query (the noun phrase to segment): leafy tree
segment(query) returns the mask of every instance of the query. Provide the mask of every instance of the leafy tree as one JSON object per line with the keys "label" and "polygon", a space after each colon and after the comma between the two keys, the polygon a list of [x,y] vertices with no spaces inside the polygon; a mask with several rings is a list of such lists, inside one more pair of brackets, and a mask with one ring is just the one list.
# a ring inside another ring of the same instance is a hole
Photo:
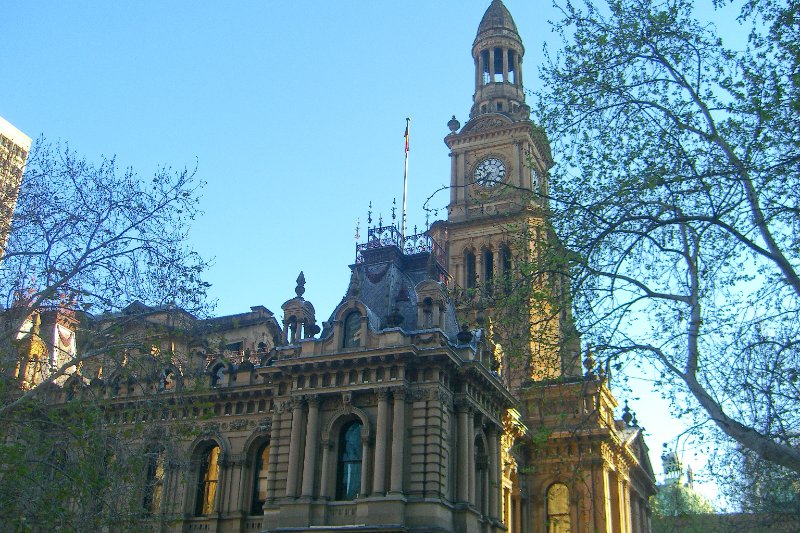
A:
{"label": "leafy tree", "polygon": [[654,515],[658,517],[687,515],[692,514],[704,514],[713,513],[714,509],[708,500],[688,487],[680,483],[676,483],[660,488],[658,494],[651,498],[652,511]]}
{"label": "leafy tree", "polygon": [[[92,164],[68,149],[39,140],[31,151],[22,181],[10,234],[0,262],[0,293],[4,301],[0,322],[0,522],[13,531],[82,531],[97,529],[139,532],[154,497],[145,476],[156,465],[150,459],[156,451],[169,453],[175,440],[192,434],[192,423],[161,424],[165,408],[195,410],[173,386],[177,374],[167,375],[163,368],[180,368],[175,342],[190,320],[180,308],[202,314],[208,306],[204,296],[208,285],[201,277],[206,264],[187,244],[189,224],[196,215],[200,183],[191,171],[162,168],[146,180],[130,169],[120,170],[113,158]],[[133,417],[113,421],[109,405],[121,386],[127,389]],[[66,320],[78,342],[68,349],[54,341],[55,315]],[[182,383],[184,390],[197,386],[189,375]],[[19,370],[34,363],[37,368],[29,375]],[[155,309],[163,319],[145,320]],[[106,379],[114,368],[117,382]],[[134,300],[148,305],[127,307]],[[43,326],[48,319],[49,342]]]}
{"label": "leafy tree", "polygon": [[[33,330],[32,316],[44,311],[116,311],[137,299],[151,305],[175,304],[191,312],[202,312],[206,306],[205,291],[209,285],[200,278],[206,264],[187,244],[189,225],[197,214],[198,191],[201,186],[192,171],[161,168],[149,179],[143,179],[131,169],[120,170],[114,159],[105,158],[96,164],[88,162],[66,147],[54,146],[41,139],[32,148],[23,177],[10,234],[0,265],[0,296],[5,302],[4,335],[0,340],[0,368],[7,377],[19,364],[18,337]],[[89,330],[80,332],[84,349],[77,353],[53,353],[37,384],[58,381],[82,363],[110,350],[136,346],[135,339],[112,337],[104,330],[101,342],[91,342]],[[0,405],[0,414],[35,394],[35,388]]]}
{"label": "leafy tree", "polygon": [[[561,7],[563,17],[555,26],[564,41],[563,49],[548,57],[540,97],[539,120],[552,139],[557,165],[552,169],[549,196],[555,230],[567,250],[579,329],[596,354],[613,366],[636,357],[653,364],[661,373],[661,382],[689,392],[696,402],[686,409],[716,424],[727,436],[763,459],[800,473],[800,352],[800,239],[800,121],[796,120],[800,105],[800,4],[795,0],[750,0],[742,3],[738,21],[749,39],[740,51],[726,46],[713,26],[697,19],[690,0],[609,0],[601,5],[568,2]],[[730,2],[718,2],[718,9],[730,9]]]}

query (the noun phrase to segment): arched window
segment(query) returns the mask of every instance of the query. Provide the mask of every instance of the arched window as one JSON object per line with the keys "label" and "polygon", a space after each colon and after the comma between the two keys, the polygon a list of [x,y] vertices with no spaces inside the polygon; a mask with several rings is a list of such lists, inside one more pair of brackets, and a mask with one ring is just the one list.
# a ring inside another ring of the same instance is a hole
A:
{"label": "arched window", "polygon": [[167,368],[162,371],[159,382],[159,391],[170,391],[174,390],[175,386],[175,377],[174,373],[171,369]]}
{"label": "arched window", "polygon": [[199,516],[208,515],[214,511],[216,494],[219,477],[219,459],[220,449],[218,445],[214,445],[202,453],[197,485],[196,496],[195,515]]}
{"label": "arched window", "polygon": [[500,250],[501,256],[501,265],[503,280],[503,290],[507,295],[511,290],[512,261],[510,248],[505,244]]}
{"label": "arched window", "polygon": [[548,533],[568,533],[571,531],[569,498],[569,490],[567,486],[561,483],[555,483],[548,488],[547,493],[546,507],[547,517],[547,529]]}
{"label": "arched window", "polygon": [[483,259],[484,275],[483,279],[485,286],[486,295],[491,295],[492,291],[492,285],[494,277],[494,254],[492,250],[485,250],[483,254]]}
{"label": "arched window", "polygon": [[353,420],[342,428],[339,438],[337,472],[337,484],[336,497],[340,500],[352,500],[359,496],[362,464],[362,451],[361,438],[362,422]]}
{"label": "arched window", "polygon": [[465,283],[465,287],[468,289],[475,288],[477,284],[476,259],[473,251],[466,251],[464,255]]}
{"label": "arched window", "polygon": [[270,448],[269,442],[265,442],[258,450],[255,459],[254,477],[252,499],[250,515],[263,515],[263,507],[266,500],[267,486],[267,478]]}
{"label": "arched window", "polygon": [[357,311],[351,311],[346,317],[344,321],[343,336],[343,348],[349,348],[360,346],[361,334],[361,314]]}
{"label": "arched window", "polygon": [[153,449],[147,455],[147,473],[143,506],[146,512],[150,514],[158,514],[160,511],[163,493],[164,483],[166,468],[166,455],[164,449]]}
{"label": "arched window", "polygon": [[112,397],[116,397],[120,394],[121,386],[121,378],[118,376],[112,380],[110,387],[111,395]]}
{"label": "arched window", "polygon": [[221,386],[224,378],[225,368],[223,364],[219,364],[212,370],[211,375],[211,386],[214,387]]}

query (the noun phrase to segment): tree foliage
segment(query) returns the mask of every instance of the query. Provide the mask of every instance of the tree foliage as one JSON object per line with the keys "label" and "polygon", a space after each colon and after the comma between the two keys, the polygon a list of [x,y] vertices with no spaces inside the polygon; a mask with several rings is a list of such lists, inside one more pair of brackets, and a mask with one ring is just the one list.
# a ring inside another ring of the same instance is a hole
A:
{"label": "tree foliage", "polygon": [[[147,486],[154,453],[168,452],[175,441],[197,430],[191,423],[160,424],[165,408],[181,405],[174,386],[167,391],[166,380],[187,369],[186,360],[178,360],[173,336],[188,315],[178,308],[203,314],[208,306],[205,295],[208,285],[201,277],[207,264],[188,244],[189,225],[198,213],[199,182],[192,171],[160,168],[146,180],[131,169],[120,169],[112,157],[92,164],[68,149],[39,140],[31,151],[22,180],[11,229],[0,263],[0,293],[2,299],[0,349],[0,522],[13,531],[84,531],[88,530],[141,531],[153,498],[153,488]],[[136,409],[133,417],[112,422],[109,407],[123,385]],[[67,349],[59,343],[62,324],[70,332],[72,343]],[[161,322],[147,323],[148,314],[168,317]],[[176,371],[170,376],[162,373],[166,367]],[[127,307],[134,300],[146,305]],[[35,373],[21,372],[35,365]]]}
{"label": "tree foliage", "polygon": [[[800,380],[800,271],[800,121],[796,120],[800,105],[800,4],[795,0],[749,0],[742,5],[738,22],[748,38],[739,50],[725,45],[713,24],[700,22],[689,0],[609,0],[601,5],[565,3],[557,29],[564,41],[563,49],[547,58],[538,118],[552,139],[558,165],[552,169],[550,199],[555,229],[569,253],[571,283],[580,331],[598,354],[610,363],[639,356],[660,369],[663,380],[694,396],[697,415],[713,421],[726,435],[764,459],[800,473]],[[729,2],[719,2],[718,9],[732,9]]]}
{"label": "tree foliage", "polygon": [[[13,370],[18,358],[17,343],[21,331],[31,328],[26,323],[36,312],[63,309],[94,312],[116,311],[136,300],[152,305],[174,304],[191,312],[203,312],[207,305],[205,294],[208,285],[201,277],[207,263],[188,246],[189,225],[197,214],[198,193],[202,185],[190,170],[158,169],[150,179],[144,179],[132,169],[119,169],[114,158],[104,158],[98,163],[88,162],[66,147],[50,144],[41,138],[31,150],[22,181],[9,237],[0,264],[0,296],[3,300],[5,333],[0,351],[0,367],[7,373]],[[79,332],[83,346],[92,347],[64,359],[51,354],[51,360],[60,364],[47,369],[45,381],[57,380],[85,360],[116,347],[113,339],[103,337],[100,342],[91,342],[89,330]]]}

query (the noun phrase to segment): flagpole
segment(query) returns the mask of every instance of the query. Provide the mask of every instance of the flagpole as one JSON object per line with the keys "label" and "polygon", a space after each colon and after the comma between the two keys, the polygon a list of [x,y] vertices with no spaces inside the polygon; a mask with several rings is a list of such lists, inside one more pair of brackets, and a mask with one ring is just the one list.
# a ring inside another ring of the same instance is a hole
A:
{"label": "flagpole", "polygon": [[405,244],[406,214],[406,201],[407,195],[408,173],[408,162],[409,144],[410,122],[410,118],[406,118],[405,141],[405,151],[404,174],[404,185],[402,209],[401,222],[401,235],[403,248]]}

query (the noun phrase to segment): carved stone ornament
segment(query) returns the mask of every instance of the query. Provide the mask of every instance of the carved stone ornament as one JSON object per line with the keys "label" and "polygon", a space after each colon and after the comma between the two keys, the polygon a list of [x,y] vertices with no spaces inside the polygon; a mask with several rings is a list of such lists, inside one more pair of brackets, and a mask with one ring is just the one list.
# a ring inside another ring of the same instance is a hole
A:
{"label": "carved stone ornament", "polygon": [[212,435],[220,433],[220,424],[216,423],[208,423],[203,425],[200,434],[203,435]]}
{"label": "carved stone ornament", "polygon": [[486,130],[491,129],[497,128],[505,126],[507,122],[499,118],[495,117],[488,117],[481,120],[475,122],[469,129],[470,132],[478,132]]}
{"label": "carved stone ornament", "polygon": [[260,420],[257,427],[259,432],[260,431],[270,431],[272,428],[272,418],[265,418],[261,420]]}
{"label": "carved stone ornament", "polygon": [[352,401],[352,392],[348,391],[342,393],[342,404],[345,406],[350,406]]}
{"label": "carved stone ornament", "polygon": [[247,426],[247,420],[243,419],[237,419],[230,422],[229,427],[231,431],[239,431],[246,428]]}

